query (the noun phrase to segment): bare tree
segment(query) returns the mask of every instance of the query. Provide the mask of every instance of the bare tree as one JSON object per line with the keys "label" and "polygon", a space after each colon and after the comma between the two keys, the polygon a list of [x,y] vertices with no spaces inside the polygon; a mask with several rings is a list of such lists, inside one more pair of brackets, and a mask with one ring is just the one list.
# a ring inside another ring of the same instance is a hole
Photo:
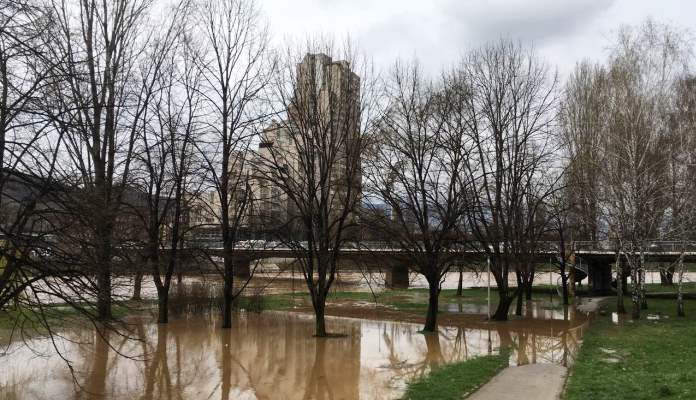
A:
{"label": "bare tree", "polygon": [[44,5],[27,1],[5,1],[0,4],[0,252],[0,310],[4,311],[12,307],[17,318],[15,328],[24,329],[40,328],[43,333],[52,334],[55,314],[49,303],[64,302],[90,317],[89,303],[95,294],[92,283],[83,273],[84,265],[63,238],[71,230],[70,212],[63,205],[72,192],[69,182],[63,182],[59,167],[65,144],[63,134],[51,131],[51,114],[46,111],[50,104],[48,94],[56,81],[61,79],[61,60],[53,57],[50,50],[55,39],[57,24],[51,10]]}
{"label": "bare tree", "polygon": [[202,158],[207,180],[217,197],[215,214],[218,219],[222,240],[224,265],[222,273],[224,283],[223,328],[231,327],[232,300],[242,291],[234,292],[235,258],[235,247],[240,238],[241,229],[246,223],[252,201],[250,183],[251,176],[248,164],[252,140],[258,130],[257,126],[267,117],[262,104],[264,90],[268,85],[272,66],[268,66],[268,31],[261,18],[256,3],[250,0],[204,0],[199,5],[194,17],[199,26],[196,30],[200,37],[200,49],[196,61],[202,75],[202,83],[200,91],[204,98],[204,110],[207,120],[207,127],[196,145]]}
{"label": "bare tree", "polygon": [[[571,280],[576,279],[575,262],[573,251],[573,235],[577,233],[578,229],[573,229],[572,223],[575,216],[572,205],[572,196],[569,192],[573,189],[566,184],[563,189],[556,192],[547,199],[547,206],[548,220],[546,228],[549,236],[557,243],[557,253],[555,263],[558,267],[558,272],[560,276],[562,295],[562,300],[564,305],[570,305],[569,299],[571,294]],[[566,182],[568,178],[566,174],[565,178]]]}
{"label": "bare tree", "polygon": [[568,159],[567,175],[570,191],[569,196],[573,213],[573,223],[577,228],[577,240],[598,240],[600,235],[599,182],[599,156],[601,136],[605,129],[608,78],[604,67],[582,62],[577,65],[567,81],[560,108],[560,125],[563,150]]}
{"label": "bare tree", "polygon": [[[261,143],[257,158],[257,174],[260,180],[277,189],[285,201],[280,239],[294,250],[310,294],[316,318],[316,336],[322,337],[327,335],[324,318],[326,298],[335,279],[342,246],[350,240],[349,231],[356,225],[361,197],[361,160],[364,128],[369,124],[370,78],[367,64],[359,60],[348,44],[341,50],[321,40],[297,51],[290,46],[279,69],[272,89],[278,117],[283,119],[261,134]],[[332,61],[334,53],[344,57],[341,61]]]}
{"label": "bare tree", "polygon": [[631,269],[633,317],[639,319],[641,308],[647,308],[645,297],[645,255],[650,239],[659,236],[666,209],[669,205],[668,197],[669,153],[667,155],[669,131],[669,105],[676,79],[682,76],[687,66],[684,50],[679,34],[668,27],[649,21],[637,28],[624,27],[619,34],[616,47],[610,59],[608,92],[609,100],[607,106],[609,118],[601,146],[600,177],[605,189],[602,201],[605,215],[612,235],[616,237]]}
{"label": "bare tree", "polygon": [[143,82],[151,80],[150,74],[155,74],[156,86],[149,108],[142,116],[144,128],[140,137],[134,164],[135,170],[133,180],[146,197],[146,207],[133,207],[142,221],[143,230],[146,234],[144,246],[149,271],[152,275],[158,295],[158,323],[168,323],[168,299],[171,280],[177,263],[185,226],[183,219],[189,192],[188,187],[193,159],[194,142],[198,127],[200,96],[198,92],[200,81],[200,72],[193,64],[192,54],[183,33],[189,5],[182,2],[167,17],[164,30],[153,44],[146,59],[147,64],[143,68]]}
{"label": "bare tree", "polygon": [[[61,103],[55,96],[66,80],[66,59],[56,56],[56,45],[65,37],[59,18],[50,4],[26,2],[3,2],[0,6],[0,114],[1,121],[0,228],[2,239],[0,246],[0,312],[10,311],[16,317],[9,342],[16,337],[26,338],[23,332],[27,330],[54,338],[65,319],[65,304],[95,324],[94,300],[99,296],[99,288],[94,283],[94,264],[82,256],[82,249],[73,240],[84,227],[76,217],[74,201],[84,191],[84,185],[78,185],[72,175],[65,175],[65,166],[70,161],[68,131],[55,128],[58,118],[68,117],[59,114]],[[62,349],[53,341],[56,352],[63,358]],[[69,113],[77,107],[71,105]]]}
{"label": "bare tree", "polygon": [[83,228],[76,231],[74,246],[83,248],[82,255],[89,259],[89,269],[96,276],[97,296],[97,313],[100,319],[111,318],[112,290],[112,266],[118,247],[115,229],[121,207],[123,192],[127,187],[134,146],[141,127],[139,123],[152,91],[152,82],[141,86],[133,74],[147,38],[140,37],[150,2],[135,0],[120,0],[113,2],[84,1],[80,2],[53,2],[52,7],[58,21],[60,34],[50,47],[53,59],[60,60],[60,78],[51,88],[51,118],[54,130],[65,137],[66,149],[60,171],[64,180],[74,182],[73,201],[65,203]]}
{"label": "bare tree", "polygon": [[535,248],[538,232],[536,228],[538,211],[546,198],[555,188],[539,181],[541,174],[550,167],[553,148],[550,134],[556,117],[556,77],[549,74],[547,67],[535,57],[533,52],[509,41],[501,40],[470,53],[461,63],[459,84],[464,86],[471,94],[459,105],[467,116],[465,131],[472,146],[463,176],[470,186],[470,211],[467,215],[467,223],[474,237],[490,258],[491,268],[498,288],[499,302],[493,318],[506,321],[509,307],[514,298],[508,283],[509,273],[523,269],[523,263]]}
{"label": "bare tree", "polygon": [[[694,159],[696,155],[696,142],[693,135],[696,130],[696,80],[692,77],[680,78],[676,84],[670,115],[670,127],[668,141],[669,163],[668,171],[669,179],[669,207],[666,213],[666,230],[669,237],[673,237],[681,242],[679,259],[676,264],[677,286],[677,311],[679,316],[685,316],[683,299],[684,257],[688,244],[694,237],[693,227],[696,216],[694,206],[696,193]],[[665,274],[661,270],[661,276]]]}
{"label": "bare tree", "polygon": [[387,107],[369,144],[366,172],[368,196],[378,204],[385,204],[392,212],[388,215],[377,212],[372,213],[371,222],[393,243],[393,247],[403,249],[406,260],[414,270],[424,276],[429,285],[429,299],[424,331],[435,332],[437,328],[438,301],[442,281],[452,265],[452,252],[460,242],[462,215],[466,211],[467,197],[467,183],[461,178],[470,147],[464,128],[468,115],[457,114],[458,109],[451,104],[464,101],[469,94],[465,87],[458,85],[447,86],[447,78],[442,88],[437,88],[424,79],[417,64],[407,65],[396,64],[386,84]]}
{"label": "bare tree", "polygon": [[[41,264],[35,264],[29,256],[40,247],[48,247],[45,238],[58,228],[46,219],[45,213],[53,183],[56,152],[50,151],[43,155],[36,153],[37,148],[46,143],[45,119],[41,118],[40,92],[55,74],[55,63],[45,55],[54,26],[50,11],[30,1],[3,0],[0,4],[0,220],[0,232],[2,239],[0,254],[3,261],[0,270],[0,309],[19,297],[28,287],[51,275],[51,269],[41,270]],[[38,165],[49,167],[32,169]]]}

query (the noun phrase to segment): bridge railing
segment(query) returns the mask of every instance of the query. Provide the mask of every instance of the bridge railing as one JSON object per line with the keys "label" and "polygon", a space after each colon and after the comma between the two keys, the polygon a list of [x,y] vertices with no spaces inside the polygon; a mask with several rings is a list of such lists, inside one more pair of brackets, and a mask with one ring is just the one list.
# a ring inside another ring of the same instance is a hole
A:
{"label": "bridge railing", "polygon": [[[654,240],[649,240],[644,242],[644,251],[652,253],[678,253],[682,251],[689,252],[696,252],[696,241],[676,241]],[[576,241],[574,244],[575,251],[608,251],[612,252],[616,251],[616,241],[606,240],[601,241]]]}
{"label": "bridge railing", "polygon": [[[696,252],[696,241],[680,241],[650,240],[645,242],[644,252],[653,253],[678,253],[682,251],[689,252]],[[265,240],[260,239],[256,240],[243,240],[236,243],[235,248],[254,250],[296,249],[307,245],[303,242],[294,242],[290,244],[279,241]],[[616,252],[616,242],[611,240],[601,240],[599,241],[577,241],[573,243],[574,252]],[[361,241],[357,242],[345,242],[343,247],[347,250],[383,251],[399,249],[397,244],[386,241]],[[185,247],[196,248],[219,249],[223,247],[223,243],[219,235],[206,235],[192,238],[186,241]],[[471,252],[483,251],[484,246],[476,243],[458,244],[450,250],[454,251]],[[553,253],[558,251],[558,243],[551,241],[546,242],[540,242],[536,244],[536,252]]]}
{"label": "bridge railing", "polygon": [[[281,250],[296,249],[308,246],[306,242],[296,241],[288,243],[279,241],[258,239],[256,240],[242,240],[235,243],[235,249],[258,250]],[[380,251],[387,251],[402,250],[398,244],[387,241],[349,241],[343,243],[343,249],[347,250]],[[219,235],[211,234],[207,234],[188,239],[185,243],[184,247],[190,248],[209,249],[221,249],[224,244]],[[483,244],[475,242],[470,242],[463,244],[456,244],[451,247],[449,251],[458,252],[483,252],[485,248]],[[540,252],[553,253],[558,251],[558,244],[555,242],[540,242],[536,244],[536,251]]]}

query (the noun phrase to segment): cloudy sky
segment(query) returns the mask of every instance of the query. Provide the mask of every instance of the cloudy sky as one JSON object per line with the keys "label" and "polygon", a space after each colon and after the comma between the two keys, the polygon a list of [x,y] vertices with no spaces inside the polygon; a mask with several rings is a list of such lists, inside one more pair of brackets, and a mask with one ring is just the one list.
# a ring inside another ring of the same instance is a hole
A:
{"label": "cloudy sky", "polygon": [[696,31],[696,1],[690,0],[260,0],[261,6],[270,23],[275,40],[281,42],[319,33],[334,35],[339,38],[349,35],[381,67],[389,66],[398,57],[409,59],[415,56],[428,71],[433,72],[454,61],[466,50],[502,36],[520,40],[533,45],[547,62],[556,66],[562,77],[570,72],[577,61],[586,58],[602,61],[618,27],[623,24],[638,24],[650,16],[658,22],[669,23],[692,32]]}

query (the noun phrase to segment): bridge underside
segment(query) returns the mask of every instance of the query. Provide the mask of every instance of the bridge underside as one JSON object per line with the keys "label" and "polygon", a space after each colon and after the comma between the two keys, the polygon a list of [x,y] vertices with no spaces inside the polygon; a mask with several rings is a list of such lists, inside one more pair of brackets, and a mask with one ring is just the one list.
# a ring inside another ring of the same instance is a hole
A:
{"label": "bridge underside", "polygon": [[593,261],[588,264],[588,277],[589,293],[596,296],[607,295],[612,295],[612,269],[610,263],[598,261]]}
{"label": "bridge underside", "polygon": [[409,269],[408,265],[404,264],[395,265],[388,269],[385,274],[385,287],[393,289],[407,289],[409,286]]}

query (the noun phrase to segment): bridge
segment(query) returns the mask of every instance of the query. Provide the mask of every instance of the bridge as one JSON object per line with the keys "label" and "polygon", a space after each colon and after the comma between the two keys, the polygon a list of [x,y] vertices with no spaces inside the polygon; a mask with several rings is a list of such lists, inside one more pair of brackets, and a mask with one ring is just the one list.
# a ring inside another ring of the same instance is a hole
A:
{"label": "bridge", "polygon": [[[359,267],[384,271],[386,286],[396,288],[407,288],[409,283],[409,271],[413,268],[409,263],[408,250],[395,247],[389,242],[369,241],[371,242],[351,242],[341,249],[341,263],[352,263]],[[579,241],[572,244],[575,261],[576,282],[587,276],[589,280],[589,289],[592,294],[608,294],[612,292],[612,265],[616,260],[616,244],[611,241]],[[260,260],[272,258],[289,259],[298,258],[306,244],[299,242],[289,245],[281,242],[262,240],[239,241],[234,249],[235,276],[248,277],[251,271],[251,264]],[[646,262],[674,262],[684,253],[685,262],[696,262],[696,242],[658,241],[648,241],[643,254]],[[488,254],[481,246],[469,245],[456,247],[449,251],[453,264],[485,263]],[[200,249],[213,256],[223,256],[222,242],[213,238],[199,238],[186,243],[187,250]],[[536,250],[536,261],[540,263],[552,262],[559,254],[557,242],[542,242]]]}

